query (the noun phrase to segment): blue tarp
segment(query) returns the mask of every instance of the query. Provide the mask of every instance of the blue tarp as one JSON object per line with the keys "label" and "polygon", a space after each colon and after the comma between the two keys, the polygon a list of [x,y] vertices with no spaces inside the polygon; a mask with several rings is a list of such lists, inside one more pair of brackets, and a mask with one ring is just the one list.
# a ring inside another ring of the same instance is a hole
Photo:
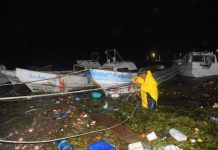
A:
{"label": "blue tarp", "polygon": [[110,144],[103,140],[102,140],[100,141],[99,141],[89,145],[88,148],[88,150],[116,150],[116,148]]}

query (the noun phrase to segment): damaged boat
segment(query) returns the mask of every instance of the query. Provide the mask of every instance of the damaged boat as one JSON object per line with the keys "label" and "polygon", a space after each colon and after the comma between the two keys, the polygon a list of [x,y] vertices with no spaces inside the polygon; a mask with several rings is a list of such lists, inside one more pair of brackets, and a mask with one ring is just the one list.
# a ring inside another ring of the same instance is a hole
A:
{"label": "damaged boat", "polygon": [[90,87],[94,86],[94,85],[90,78],[81,74],[77,73],[78,74],[71,72],[61,72],[50,73],[39,71],[34,71],[20,68],[16,68],[16,77],[22,82],[33,92],[65,92],[69,91],[83,88]]}

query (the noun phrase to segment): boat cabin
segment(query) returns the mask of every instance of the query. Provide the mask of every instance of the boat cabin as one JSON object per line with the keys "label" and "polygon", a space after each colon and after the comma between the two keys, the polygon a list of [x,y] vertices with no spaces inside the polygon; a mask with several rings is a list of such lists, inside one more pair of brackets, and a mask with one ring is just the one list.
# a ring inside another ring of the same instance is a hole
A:
{"label": "boat cabin", "polygon": [[127,61],[115,61],[113,62],[108,62],[103,65],[102,64],[102,68],[101,66],[100,69],[113,71],[120,72],[135,72],[137,71],[137,67],[136,66],[133,62]]}
{"label": "boat cabin", "polygon": [[96,52],[92,52],[92,59],[90,60],[77,60],[73,67],[73,72],[84,70],[89,69],[97,69],[102,66],[100,65],[99,60],[99,54]]}
{"label": "boat cabin", "polygon": [[212,52],[193,52],[189,53],[183,57],[183,63],[189,63],[193,62],[200,63],[201,66],[205,67],[209,67],[213,64],[211,63],[217,63],[217,59],[216,55]]}
{"label": "boat cabin", "polygon": [[107,50],[105,51],[106,57],[107,62],[100,67],[99,69],[112,71],[119,72],[137,72],[137,68],[134,62],[128,61],[123,61],[123,60],[116,50],[117,49],[113,49],[111,50]]}
{"label": "boat cabin", "polygon": [[73,67],[73,71],[79,71],[89,69],[96,69],[100,67],[101,66],[99,62],[98,61],[86,60],[77,60],[75,65]]}

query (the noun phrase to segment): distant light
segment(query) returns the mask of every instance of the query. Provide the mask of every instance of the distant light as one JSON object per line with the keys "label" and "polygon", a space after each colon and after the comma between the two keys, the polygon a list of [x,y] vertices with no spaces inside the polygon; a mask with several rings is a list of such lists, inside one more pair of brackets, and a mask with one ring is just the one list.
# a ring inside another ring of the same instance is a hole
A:
{"label": "distant light", "polygon": [[152,53],[152,57],[155,58],[156,55],[153,51]]}
{"label": "distant light", "polygon": [[218,52],[218,49],[215,51]]}

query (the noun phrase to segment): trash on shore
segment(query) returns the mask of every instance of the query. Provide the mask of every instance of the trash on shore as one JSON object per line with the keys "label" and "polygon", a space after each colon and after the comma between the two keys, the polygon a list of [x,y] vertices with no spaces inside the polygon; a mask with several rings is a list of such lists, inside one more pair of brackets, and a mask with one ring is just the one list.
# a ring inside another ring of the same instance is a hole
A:
{"label": "trash on shore", "polygon": [[146,135],[146,136],[149,142],[150,141],[157,139],[157,137],[155,133],[156,132],[152,132]]}
{"label": "trash on shore", "polygon": [[101,150],[99,149],[104,150],[116,150],[116,148],[110,144],[103,140],[100,140],[100,141],[90,144],[89,143],[88,150],[96,150],[98,149]]}
{"label": "trash on shore", "polygon": [[169,130],[170,135],[178,141],[186,141],[187,140],[187,136],[186,136],[181,132],[178,130],[174,128],[173,128]]}

